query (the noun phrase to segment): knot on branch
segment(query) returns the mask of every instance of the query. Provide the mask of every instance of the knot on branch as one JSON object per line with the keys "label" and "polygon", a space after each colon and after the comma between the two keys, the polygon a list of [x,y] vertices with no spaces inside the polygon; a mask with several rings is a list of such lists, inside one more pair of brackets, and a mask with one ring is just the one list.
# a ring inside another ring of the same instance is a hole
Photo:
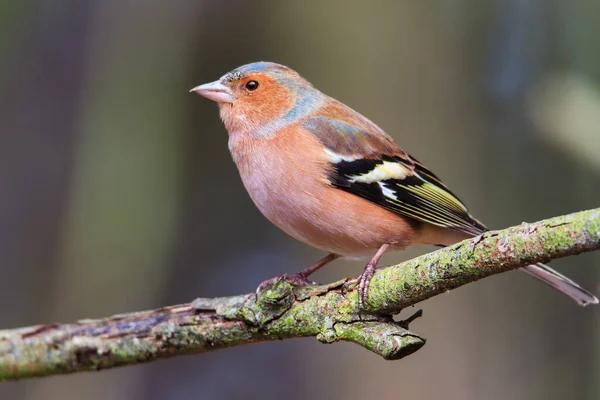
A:
{"label": "knot on branch", "polygon": [[248,324],[261,328],[265,327],[270,322],[282,316],[285,312],[291,308],[295,300],[294,287],[291,283],[284,279],[280,279],[273,283],[260,289],[257,293],[255,299],[249,298],[245,305],[241,307],[235,315]]}
{"label": "knot on branch", "polygon": [[294,336],[316,336],[321,343],[332,343],[342,340],[356,343],[388,360],[399,359],[413,353],[425,344],[425,340],[416,334],[408,330],[408,324],[421,315],[419,311],[407,320],[398,322],[394,321],[391,315],[365,312],[358,312],[357,290],[345,290],[344,280],[325,285],[295,286],[284,278],[259,289],[255,299],[249,299],[238,311],[236,315],[250,325],[270,334],[285,336],[292,330]]}

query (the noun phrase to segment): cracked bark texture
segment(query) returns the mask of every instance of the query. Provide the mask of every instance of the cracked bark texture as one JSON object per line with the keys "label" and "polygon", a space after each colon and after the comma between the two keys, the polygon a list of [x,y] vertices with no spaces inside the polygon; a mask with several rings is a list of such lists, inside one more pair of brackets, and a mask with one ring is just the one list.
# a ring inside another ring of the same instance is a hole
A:
{"label": "cracked bark texture", "polygon": [[436,295],[488,276],[535,263],[600,249],[600,208],[554,218],[531,224],[524,224],[499,231],[494,231],[376,272],[370,284],[367,309],[359,314],[356,288],[342,280],[327,285],[295,287],[283,279],[265,288],[259,293],[211,299],[199,298],[190,303],[148,311],[119,315],[97,320],[82,320],[72,324],[52,324],[0,331],[0,381],[65,373],[96,370],[139,363],[182,354],[198,353],[249,343],[312,336],[324,343],[333,343],[342,340],[356,343],[388,360],[400,359],[416,351],[425,344],[425,340],[408,329],[408,325],[420,312],[405,321],[396,322],[392,317],[404,308]]}

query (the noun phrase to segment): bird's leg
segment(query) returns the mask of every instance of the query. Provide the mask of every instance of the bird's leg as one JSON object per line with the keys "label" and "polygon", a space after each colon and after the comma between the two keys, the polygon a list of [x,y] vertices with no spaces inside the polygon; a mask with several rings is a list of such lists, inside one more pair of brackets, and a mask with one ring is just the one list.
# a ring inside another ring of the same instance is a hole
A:
{"label": "bird's leg", "polygon": [[282,279],[286,280],[296,286],[303,286],[310,285],[315,283],[308,280],[308,277],[321,268],[332,261],[339,257],[339,255],[332,253],[330,253],[316,263],[294,274],[285,274],[268,279],[262,282],[257,289],[257,292],[259,292],[266,287]]}
{"label": "bird's leg", "polygon": [[316,263],[302,270],[296,274],[306,279],[315,272],[327,264],[333,261],[339,257],[339,255],[332,253],[330,253]]}
{"label": "bird's leg", "polygon": [[382,245],[373,257],[367,264],[358,279],[358,305],[360,310],[364,310],[364,305],[367,300],[369,284],[371,279],[382,256],[386,252],[390,245],[386,243]]}

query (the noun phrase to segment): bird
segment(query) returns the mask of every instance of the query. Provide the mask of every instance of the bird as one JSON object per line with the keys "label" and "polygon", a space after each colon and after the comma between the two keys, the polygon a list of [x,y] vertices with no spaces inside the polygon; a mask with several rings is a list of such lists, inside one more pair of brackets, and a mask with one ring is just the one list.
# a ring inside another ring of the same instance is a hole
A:
{"label": "bird", "polygon": [[[316,271],[337,258],[369,259],[357,280],[359,309],[364,310],[368,295],[368,286],[381,258],[386,252],[399,251],[416,244],[447,246],[482,234],[489,230],[470,213],[463,202],[426,166],[400,148],[392,138],[373,122],[348,106],[320,91],[293,69],[277,63],[264,61],[247,64],[234,69],[215,81],[194,87],[191,91],[217,103],[221,118],[228,133],[228,146],[244,186],[255,205],[269,221],[294,238],[327,253],[321,260],[297,273],[281,275],[296,285],[312,284],[307,278]],[[573,281],[540,262],[520,269],[570,297],[581,306],[598,303],[598,298]],[[262,283],[259,288],[281,278],[276,277]]]}

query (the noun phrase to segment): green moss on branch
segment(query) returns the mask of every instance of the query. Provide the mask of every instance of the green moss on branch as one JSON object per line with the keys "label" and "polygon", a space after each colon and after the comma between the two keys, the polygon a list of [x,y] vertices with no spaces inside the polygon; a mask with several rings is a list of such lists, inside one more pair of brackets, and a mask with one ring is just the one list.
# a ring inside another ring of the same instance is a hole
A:
{"label": "green moss on branch", "polygon": [[424,345],[424,339],[408,330],[408,321],[396,322],[390,317],[404,308],[441,293],[482,278],[537,262],[543,262],[600,248],[600,208],[493,232],[376,272],[370,286],[367,312],[358,313],[356,290],[346,285],[344,280],[327,285],[294,288],[289,282],[280,281],[266,288],[259,293],[212,299],[197,299],[191,303],[149,311],[120,315],[98,320],[86,320],[71,324],[40,325],[26,328],[0,331],[0,380],[5,380],[101,369],[140,363],[182,354],[199,353],[254,342],[313,336],[326,344],[341,340],[353,342],[388,359],[399,359],[412,353]]}

